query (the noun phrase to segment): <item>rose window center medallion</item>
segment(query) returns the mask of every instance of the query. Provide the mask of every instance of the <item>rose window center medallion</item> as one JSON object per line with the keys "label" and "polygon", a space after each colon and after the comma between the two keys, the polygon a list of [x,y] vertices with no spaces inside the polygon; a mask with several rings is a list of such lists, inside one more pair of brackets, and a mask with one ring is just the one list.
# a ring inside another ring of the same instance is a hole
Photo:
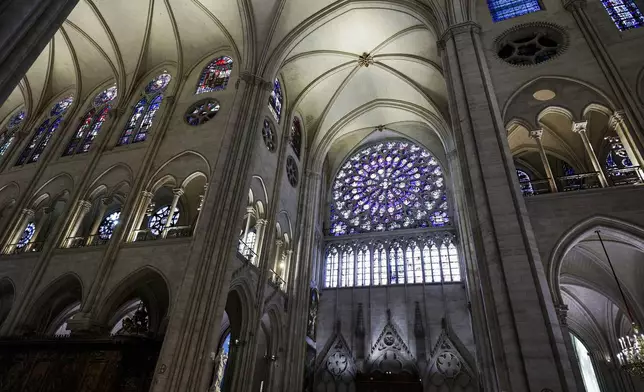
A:
{"label": "rose window center medallion", "polygon": [[336,352],[328,358],[327,363],[327,368],[332,375],[337,376],[341,375],[347,368],[348,364],[347,357],[343,354],[339,352]]}

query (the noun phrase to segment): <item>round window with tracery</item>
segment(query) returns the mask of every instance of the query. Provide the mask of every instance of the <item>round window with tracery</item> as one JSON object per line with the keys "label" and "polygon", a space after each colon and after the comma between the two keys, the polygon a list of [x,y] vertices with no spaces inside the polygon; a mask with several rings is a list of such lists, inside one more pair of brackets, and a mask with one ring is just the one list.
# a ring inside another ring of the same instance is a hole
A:
{"label": "round window with tracery", "polygon": [[[161,207],[149,218],[148,227],[153,235],[159,235],[164,229],[168,220],[170,209],[170,205],[165,206]],[[174,227],[177,223],[180,215],[178,206],[175,209],[170,226],[170,227]]]}
{"label": "round window with tracery", "polygon": [[30,242],[34,235],[35,231],[36,228],[34,223],[29,223],[26,227],[21,237],[16,246],[16,248],[21,248],[28,244]]}
{"label": "round window with tracery", "polygon": [[563,30],[555,25],[544,23],[531,23],[533,24],[518,25],[509,30],[496,39],[496,49],[498,57],[509,64],[521,66],[531,65],[535,65],[551,59],[561,54],[567,48],[567,38]]}
{"label": "round window with tracery", "polygon": [[442,169],[437,160],[429,151],[408,141],[389,141],[374,144],[359,151],[346,160],[338,171],[332,186],[332,198],[330,219],[332,235],[340,235],[393,230],[443,226],[449,223],[448,206]]}
{"label": "round window with tracery", "polygon": [[122,211],[118,210],[111,213],[105,217],[99,227],[98,234],[100,239],[106,240],[110,239],[113,233],[116,226],[119,222],[121,212]]}
{"label": "round window with tracery", "polygon": [[274,152],[276,148],[275,135],[272,126],[269,121],[265,119],[262,130],[262,136],[265,144],[267,148],[270,152]]}
{"label": "round window with tracery", "polygon": [[185,117],[188,124],[192,126],[198,126],[204,124],[216,116],[220,108],[219,102],[212,100],[208,100],[206,101],[202,101],[191,106],[186,113]]}
{"label": "round window with tracery", "polygon": [[287,159],[286,166],[287,177],[290,184],[294,187],[296,187],[298,183],[299,174],[297,166],[295,159],[291,156],[289,155]]}

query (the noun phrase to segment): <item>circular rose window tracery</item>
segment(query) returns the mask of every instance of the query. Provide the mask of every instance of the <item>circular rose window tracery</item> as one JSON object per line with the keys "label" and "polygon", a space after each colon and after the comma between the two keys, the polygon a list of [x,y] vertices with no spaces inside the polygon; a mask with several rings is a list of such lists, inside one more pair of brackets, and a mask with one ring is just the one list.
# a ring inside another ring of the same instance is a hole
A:
{"label": "circular rose window tracery", "polygon": [[567,38],[562,29],[555,25],[544,23],[533,23],[531,24],[519,25],[509,30],[496,39],[496,51],[499,58],[510,64],[519,66],[534,65],[547,61],[561,54],[567,48]]}
{"label": "circular rose window tracery", "polygon": [[449,223],[448,206],[442,170],[436,158],[425,149],[407,141],[390,141],[378,143],[363,149],[353,155],[342,165],[335,178],[332,189],[332,202],[330,219],[332,235],[340,235],[392,230],[443,226]]}
{"label": "circular rose window tracery", "polygon": [[198,126],[204,124],[216,116],[220,108],[219,102],[212,100],[205,100],[197,103],[190,107],[186,113],[185,117],[188,124],[192,126]]}
{"label": "circular rose window tracery", "polygon": [[265,118],[262,130],[262,136],[265,144],[267,148],[270,152],[274,152],[276,148],[275,135],[272,126],[269,121]]}
{"label": "circular rose window tracery", "polygon": [[298,183],[299,172],[298,171],[297,165],[295,159],[291,156],[289,155],[287,159],[286,166],[287,177],[290,184],[294,187],[296,187]]}

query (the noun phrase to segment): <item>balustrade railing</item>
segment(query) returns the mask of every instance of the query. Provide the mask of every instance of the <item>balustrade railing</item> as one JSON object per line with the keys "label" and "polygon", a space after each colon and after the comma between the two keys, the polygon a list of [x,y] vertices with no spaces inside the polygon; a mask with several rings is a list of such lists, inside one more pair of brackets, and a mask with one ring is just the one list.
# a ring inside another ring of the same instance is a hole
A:
{"label": "balustrade railing", "polygon": [[544,180],[520,181],[521,190],[524,196],[530,196],[542,194],[551,192],[548,178]]}
{"label": "balustrade railing", "polygon": [[286,283],[279,274],[274,271],[274,270],[270,269],[269,272],[268,283],[272,286],[278,289],[285,289]]}
{"label": "balustrade railing", "polygon": [[577,174],[566,176],[560,177],[557,179],[557,183],[559,191],[565,192],[599,188],[601,187],[601,183],[599,179],[599,173],[595,172],[591,172],[587,173]]}
{"label": "balustrade railing", "polygon": [[639,166],[633,166],[628,168],[616,169],[608,169],[608,176],[613,186],[617,186],[637,184],[643,182],[641,171]]}
{"label": "balustrade railing", "polygon": [[26,244],[22,243],[16,243],[5,246],[2,253],[6,255],[10,255],[26,253],[33,252],[41,252],[44,242],[31,242]]}
{"label": "balustrade railing", "polygon": [[135,230],[134,233],[135,233],[134,242],[145,241],[158,240],[166,238],[184,238],[192,236],[192,226],[174,226],[165,229],[162,233],[155,234],[149,229],[143,229]]}
{"label": "balustrade railing", "polygon": [[256,260],[256,254],[253,249],[252,247],[247,244],[241,239],[239,239],[238,249],[238,253],[242,255],[247,261],[253,264],[255,264]]}
{"label": "balustrade railing", "polygon": [[69,248],[78,248],[96,246],[104,245],[110,242],[110,238],[103,238],[99,235],[92,235],[94,236],[85,237],[81,236],[71,237],[67,238],[64,242],[64,246],[62,247]]}

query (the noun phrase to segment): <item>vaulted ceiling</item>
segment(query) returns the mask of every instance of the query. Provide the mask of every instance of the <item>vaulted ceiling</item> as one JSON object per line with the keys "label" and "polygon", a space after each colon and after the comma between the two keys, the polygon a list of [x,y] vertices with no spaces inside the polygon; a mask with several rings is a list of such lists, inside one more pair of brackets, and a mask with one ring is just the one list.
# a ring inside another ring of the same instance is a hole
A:
{"label": "vaulted ceiling", "polygon": [[[238,67],[243,68],[250,66],[266,78],[281,76],[284,85],[287,112],[301,115],[305,124],[308,145],[319,145],[340,139],[349,132],[402,122],[428,123],[428,118],[444,123],[447,116],[446,89],[437,49],[438,26],[444,18],[441,2],[401,0],[396,2],[372,2],[340,0],[81,0],[9,98],[0,108],[0,122],[23,105],[29,114],[47,111],[58,97],[68,91],[74,92],[77,101],[83,101],[107,84],[116,83],[121,97],[127,96],[138,89],[150,71],[161,66],[169,66],[175,75],[185,76],[200,63],[222,49],[232,53]],[[360,65],[359,60],[364,53],[368,54],[368,67]]]}

